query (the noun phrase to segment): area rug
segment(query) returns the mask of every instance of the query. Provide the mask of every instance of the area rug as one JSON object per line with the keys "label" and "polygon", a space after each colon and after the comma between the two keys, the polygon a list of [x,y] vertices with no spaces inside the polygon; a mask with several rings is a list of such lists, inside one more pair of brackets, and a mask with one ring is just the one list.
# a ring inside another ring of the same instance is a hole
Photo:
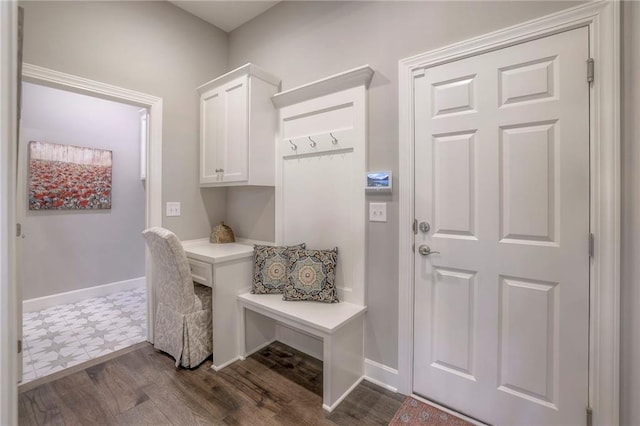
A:
{"label": "area rug", "polygon": [[449,425],[454,426],[470,425],[472,424],[459,418],[453,415],[440,410],[434,407],[421,402],[411,397],[407,397],[390,422],[388,426],[419,425]]}

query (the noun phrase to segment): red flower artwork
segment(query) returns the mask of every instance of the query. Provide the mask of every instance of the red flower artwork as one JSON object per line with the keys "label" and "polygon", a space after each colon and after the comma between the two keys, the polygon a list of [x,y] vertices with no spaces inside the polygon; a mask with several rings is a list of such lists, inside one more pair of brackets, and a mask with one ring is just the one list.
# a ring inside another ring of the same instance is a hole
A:
{"label": "red flower artwork", "polygon": [[30,142],[29,147],[29,210],[65,209],[111,209],[112,161],[112,151],[39,142]]}

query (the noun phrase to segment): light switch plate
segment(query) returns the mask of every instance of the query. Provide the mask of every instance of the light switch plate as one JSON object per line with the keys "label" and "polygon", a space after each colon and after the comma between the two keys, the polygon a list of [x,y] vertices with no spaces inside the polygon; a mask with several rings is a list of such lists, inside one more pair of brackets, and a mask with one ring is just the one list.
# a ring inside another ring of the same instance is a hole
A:
{"label": "light switch plate", "polygon": [[180,209],[181,211],[181,203],[179,202],[167,202],[166,205],[166,215],[167,217],[176,216],[180,216],[181,214]]}
{"label": "light switch plate", "polygon": [[376,222],[387,222],[387,203],[369,203],[369,221]]}

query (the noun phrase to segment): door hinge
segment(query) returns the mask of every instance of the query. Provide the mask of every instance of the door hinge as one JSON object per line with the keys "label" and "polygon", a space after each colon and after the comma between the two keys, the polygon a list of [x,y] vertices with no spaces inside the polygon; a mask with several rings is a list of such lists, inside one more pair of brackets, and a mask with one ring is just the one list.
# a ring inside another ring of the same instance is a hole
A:
{"label": "door hinge", "polygon": [[20,237],[22,234],[22,227],[21,223],[16,223],[16,237]]}
{"label": "door hinge", "polygon": [[592,426],[593,420],[593,411],[591,407],[587,407],[586,410],[586,425],[588,426]]}
{"label": "door hinge", "polygon": [[587,80],[589,84],[593,83],[594,82],[595,68],[594,59],[590,57],[587,61]]}
{"label": "door hinge", "polygon": [[590,233],[589,236],[589,248],[588,246],[589,257],[592,258],[594,257],[595,245],[595,238],[593,233]]}
{"label": "door hinge", "polygon": [[424,76],[426,71],[425,68],[418,68],[413,71],[413,76],[416,77],[420,77]]}
{"label": "door hinge", "polygon": [[415,218],[412,225],[412,229],[415,236],[418,232],[418,220],[416,219]]}
{"label": "door hinge", "polygon": [[18,354],[22,353],[22,341],[20,338],[17,342],[17,352]]}

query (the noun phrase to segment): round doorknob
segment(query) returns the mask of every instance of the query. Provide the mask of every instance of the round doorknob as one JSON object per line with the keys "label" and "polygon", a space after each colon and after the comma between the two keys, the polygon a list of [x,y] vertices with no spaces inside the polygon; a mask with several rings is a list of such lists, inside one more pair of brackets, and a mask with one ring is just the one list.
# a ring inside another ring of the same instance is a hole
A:
{"label": "round doorknob", "polygon": [[430,231],[431,227],[429,223],[427,222],[420,222],[418,228],[419,226],[419,230],[424,233],[428,233]]}
{"label": "round doorknob", "polygon": [[418,251],[421,255],[426,256],[433,254],[438,254],[441,252],[436,251],[432,251],[430,247],[427,245],[423,245],[425,244],[418,246]]}

